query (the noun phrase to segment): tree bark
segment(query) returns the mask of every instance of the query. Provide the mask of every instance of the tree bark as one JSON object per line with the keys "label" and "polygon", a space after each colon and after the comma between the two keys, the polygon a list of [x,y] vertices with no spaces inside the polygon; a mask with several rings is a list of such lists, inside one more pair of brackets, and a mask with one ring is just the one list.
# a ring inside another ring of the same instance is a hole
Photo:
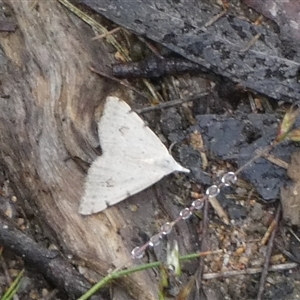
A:
{"label": "tree bark", "polygon": [[[114,50],[104,40],[92,41],[94,33],[90,27],[55,0],[38,1],[36,7],[31,6],[35,1],[0,0],[3,18],[9,16],[17,25],[17,31],[10,33],[1,33],[0,66],[1,84],[0,97],[0,132],[1,142],[0,163],[5,169],[20,203],[35,215],[46,229],[50,229],[63,248],[85,262],[86,266],[103,276],[116,267],[130,267],[134,263],[130,256],[130,251],[142,242],[141,232],[146,232],[149,236],[157,230],[156,222],[158,208],[161,204],[164,211],[160,213],[160,220],[174,218],[178,212],[178,207],[167,217],[166,210],[172,211],[171,204],[161,199],[163,195],[160,191],[162,185],[158,185],[96,215],[84,217],[78,214],[79,202],[83,192],[86,171],[82,166],[86,163],[90,164],[101,152],[96,128],[104,101],[108,95],[116,95],[128,100],[131,94],[114,83],[102,78],[90,71],[89,66],[96,63],[102,72],[107,72],[109,66],[113,61]],[[157,299],[157,284],[154,272],[150,271],[132,275],[121,280],[121,288],[116,288],[115,299]],[[187,225],[183,223],[174,234],[183,236],[183,248],[187,248],[190,243]],[[128,201],[140,208],[137,213],[129,209]]]}
{"label": "tree bark", "polygon": [[[5,12],[17,23],[18,29],[13,33],[1,33],[1,98],[0,102],[1,162],[14,186],[20,202],[25,201],[39,219],[56,234],[59,241],[66,249],[85,261],[93,269],[103,276],[111,269],[131,260],[129,251],[133,245],[126,245],[127,240],[118,233],[117,229],[124,226],[124,218],[117,208],[112,208],[103,213],[85,218],[78,214],[79,201],[83,192],[85,174],[74,158],[91,163],[99,152],[99,142],[96,130],[96,124],[99,119],[103,99],[118,88],[90,72],[89,67],[95,61],[103,70],[112,60],[112,51],[104,41],[92,42],[93,30],[54,0],[38,2],[36,7],[32,7],[33,1],[1,1],[1,7],[5,7]],[[153,291],[142,290],[150,278],[144,273],[124,280],[134,298],[153,299]]]}

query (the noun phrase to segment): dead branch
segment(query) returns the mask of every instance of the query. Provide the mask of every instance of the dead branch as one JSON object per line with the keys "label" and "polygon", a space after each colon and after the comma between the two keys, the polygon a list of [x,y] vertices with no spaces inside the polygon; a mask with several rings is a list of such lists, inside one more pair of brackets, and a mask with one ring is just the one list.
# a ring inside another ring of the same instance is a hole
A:
{"label": "dead branch", "polygon": [[[54,250],[49,250],[37,244],[36,242],[16,228],[1,216],[0,217],[0,244],[9,249],[22,258],[26,264],[38,270],[45,278],[59,289],[67,293],[71,299],[76,299],[86,292],[91,286],[83,276],[67,261],[62,257],[58,251]],[[99,295],[93,298],[94,300],[98,299],[100,300],[105,298]]]}

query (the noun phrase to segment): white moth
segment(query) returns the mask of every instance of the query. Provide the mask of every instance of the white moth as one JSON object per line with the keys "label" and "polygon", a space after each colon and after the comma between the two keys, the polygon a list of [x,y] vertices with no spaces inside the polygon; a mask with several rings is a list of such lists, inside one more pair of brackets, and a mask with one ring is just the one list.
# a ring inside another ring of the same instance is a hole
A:
{"label": "white moth", "polygon": [[80,204],[79,213],[85,215],[101,212],[109,206],[116,204],[124,199],[145,189],[158,181],[165,176],[175,171],[186,172],[188,174],[189,170],[181,166],[175,161],[161,141],[136,113],[132,111],[128,104],[116,97],[107,97],[103,113],[98,126],[98,133],[103,154],[94,161],[89,169],[85,184],[85,189],[83,197]]}

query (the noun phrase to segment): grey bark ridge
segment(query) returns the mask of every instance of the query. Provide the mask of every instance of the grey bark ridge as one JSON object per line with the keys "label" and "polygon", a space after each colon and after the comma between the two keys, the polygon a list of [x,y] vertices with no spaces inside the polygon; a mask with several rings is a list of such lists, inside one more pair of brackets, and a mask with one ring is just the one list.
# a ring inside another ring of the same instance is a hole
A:
{"label": "grey bark ridge", "polygon": [[[207,28],[203,25],[220,12],[220,9],[207,4],[202,1],[195,1],[184,0],[173,2],[165,0],[105,0],[101,1],[93,0],[82,0],[82,2],[103,16],[135,33],[146,37],[164,45],[171,50],[215,73],[225,77],[247,88],[275,99],[292,102],[296,99],[300,99],[299,78],[299,49],[293,49],[295,53],[293,58],[285,58],[286,49],[278,34],[265,26],[255,26],[246,21],[230,15],[226,15]],[[255,35],[260,33],[262,37],[247,51],[243,51]]]}

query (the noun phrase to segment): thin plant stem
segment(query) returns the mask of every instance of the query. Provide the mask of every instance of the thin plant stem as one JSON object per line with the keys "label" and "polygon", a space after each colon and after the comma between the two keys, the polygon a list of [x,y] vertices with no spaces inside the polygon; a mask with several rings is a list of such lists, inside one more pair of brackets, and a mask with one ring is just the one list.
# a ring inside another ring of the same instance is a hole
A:
{"label": "thin plant stem", "polygon": [[[114,271],[109,274],[97,283],[94,286],[78,299],[79,300],[86,300],[106,285],[111,281],[120,277],[131,274],[137,272],[159,267],[162,263],[163,262],[156,261],[158,262],[154,262],[134,267],[130,269],[122,270],[118,271]],[[221,253],[224,251],[219,249],[220,250],[213,251],[201,252],[180,256],[179,259],[181,261],[189,260],[193,259],[212,254],[216,254]]]}
{"label": "thin plant stem", "polygon": [[19,287],[19,284],[22,277],[24,273],[24,268],[18,275],[11,285],[9,287],[5,293],[1,298],[1,300],[5,300],[12,299],[12,298],[16,293]]}
{"label": "thin plant stem", "polygon": [[256,155],[252,158],[246,163],[238,169],[235,173],[237,175],[243,170],[250,165],[256,160],[266,154],[270,152],[275,146],[279,144],[272,143],[271,144],[262,150]]}

